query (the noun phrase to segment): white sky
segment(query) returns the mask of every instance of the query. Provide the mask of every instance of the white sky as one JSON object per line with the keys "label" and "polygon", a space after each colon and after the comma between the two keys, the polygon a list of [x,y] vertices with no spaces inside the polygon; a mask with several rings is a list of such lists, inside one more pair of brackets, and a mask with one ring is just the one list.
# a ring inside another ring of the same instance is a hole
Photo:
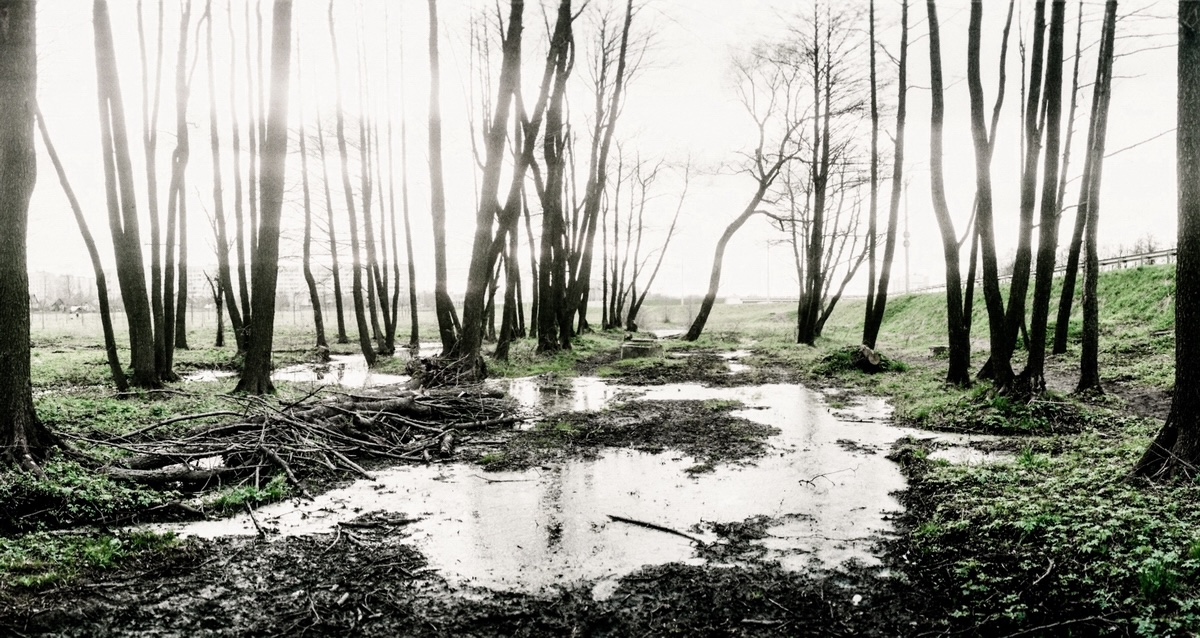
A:
{"label": "white sky", "polygon": [[[668,252],[656,291],[668,294],[703,292],[714,244],[726,224],[742,210],[755,185],[749,178],[714,173],[753,143],[753,130],[730,85],[729,57],[780,31],[795,3],[778,0],[646,0],[634,28],[654,35],[647,68],[632,86],[617,133],[628,152],[680,162],[689,156],[711,174],[695,176],[680,225],[685,227]],[[421,0],[390,0],[370,0],[336,0],[346,106],[350,116],[358,109],[354,32],[361,12],[374,103],[381,117],[385,103],[384,29],[392,33],[392,112],[404,107],[408,120],[410,182],[419,287],[432,288],[425,117],[428,92],[426,3]],[[39,3],[39,95],[50,129],[107,263],[111,264],[100,160],[90,3],[74,0],[44,0]],[[1174,4],[1145,0],[1123,3],[1118,35],[1118,58],[1108,141],[1110,151],[1133,145],[1175,127],[1174,49],[1140,50],[1174,43]],[[473,0],[443,0],[439,3],[442,43],[442,93],[449,220],[451,289],[463,289],[476,196],[466,112],[470,100],[469,17],[495,4]],[[1106,160],[1100,229],[1102,245],[1129,244],[1149,232],[1168,245],[1175,237],[1174,136],[1169,134]],[[913,287],[941,279],[941,250],[928,196],[928,55],[924,3],[913,0],[911,10],[907,214]],[[969,215],[975,180],[965,77],[967,1],[949,0],[940,4],[947,95],[946,152],[948,196],[960,232]],[[90,274],[89,261],[48,158],[41,157],[29,229],[30,270]],[[767,244],[774,235],[764,219],[750,222],[728,248],[723,295],[793,295],[796,288],[789,248]],[[200,56],[189,109],[192,152],[188,175],[191,251],[194,267],[213,264],[211,230],[204,211],[212,207],[205,59]],[[1013,250],[1016,222],[1020,67],[1015,26],[1009,57],[1009,87],[994,161],[997,231],[1002,256]],[[302,44],[303,98],[310,134],[317,111],[331,120],[335,91],[323,0],[296,0],[294,21]],[[141,166],[140,82],[134,0],[110,0],[138,187],[138,208],[145,215],[146,195]],[[166,0],[165,46],[159,143],[161,208],[165,215],[168,160],[175,143],[173,81],[179,1]],[[526,10],[526,96],[532,102],[546,44],[541,3],[530,2]],[[987,2],[984,20],[984,81],[989,113],[996,89],[994,75],[1006,2]],[[216,1],[217,90],[229,82],[226,0]],[[879,0],[879,35],[889,51],[897,51],[899,0]],[[666,225],[675,206],[677,182],[664,178],[654,210],[659,228]],[[1084,46],[1097,40],[1103,1],[1085,1]],[[217,98],[226,171],[229,165],[228,95]],[[298,238],[299,187],[285,209],[285,226]],[[1094,71],[1095,46],[1083,54],[1080,82],[1090,84]],[[1082,146],[1090,90],[1084,90],[1076,135],[1077,149]],[[318,165],[311,165],[316,215],[324,217]],[[335,207],[342,208],[336,153],[330,148]],[[1068,55],[1073,51],[1076,2],[1068,2]],[[892,289],[904,288],[904,253],[899,251]],[[245,0],[232,1],[241,48]],[[581,57],[573,80],[580,92],[586,88],[586,61]],[[238,50],[237,91],[244,91],[244,59]],[[289,159],[288,183],[298,181],[299,157]],[[225,173],[226,207],[231,214],[232,174]],[[575,26],[578,40],[587,38],[588,15]],[[1024,2],[1025,32],[1030,30],[1033,2]],[[154,30],[153,0],[146,7],[147,29]],[[401,47],[406,65],[403,87],[398,80]],[[1070,174],[1082,171],[1081,153],[1075,153]],[[264,4],[265,34],[270,34],[270,2]],[[1077,198],[1077,182],[1068,187],[1068,205]],[[880,55],[881,75],[896,73]],[[1060,232],[1069,233],[1072,220],[1068,211]],[[193,18],[203,13],[203,1],[195,0]],[[881,190],[882,217],[890,185]],[[297,99],[292,100],[291,117],[297,123]],[[894,89],[880,97],[893,104]],[[606,3],[594,0],[585,14]],[[352,118],[347,133],[358,134]]]}

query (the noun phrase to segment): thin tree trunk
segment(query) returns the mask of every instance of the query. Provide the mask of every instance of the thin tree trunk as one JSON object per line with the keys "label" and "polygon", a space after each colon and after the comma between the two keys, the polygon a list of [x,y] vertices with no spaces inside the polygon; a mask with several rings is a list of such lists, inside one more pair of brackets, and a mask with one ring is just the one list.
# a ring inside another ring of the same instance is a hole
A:
{"label": "thin tree trunk", "polygon": [[[998,267],[994,231],[991,169],[992,147],[984,112],[984,100],[981,76],[980,52],[982,35],[982,2],[971,2],[968,53],[968,80],[971,110],[971,128],[976,167],[976,209],[975,232],[972,232],[971,273],[968,289],[972,288],[977,246],[982,253],[983,293],[987,310],[993,381],[996,388],[1007,392],[1013,381],[1013,371],[1011,365],[1011,345],[1006,327],[1005,308],[999,285]],[[969,324],[973,309],[973,303],[969,296],[963,311],[965,321]]]}
{"label": "thin tree trunk", "polygon": [[[94,0],[93,5],[98,97],[107,206],[117,268],[118,279],[130,333],[132,385],[144,388],[158,387],[160,382],[155,363],[155,344],[150,300],[147,293],[134,191],[133,176],[123,104],[112,38],[107,0]],[[17,89],[5,84],[5,91]],[[27,5],[18,2],[13,4],[23,7]]]}
{"label": "thin tree trunk", "polygon": [[350,178],[348,152],[344,128],[344,114],[341,96],[341,77],[339,56],[333,16],[333,4],[331,0],[328,10],[328,17],[335,73],[336,95],[336,135],[341,166],[342,183],[350,226],[352,261],[352,295],[359,338],[359,345],[368,366],[374,366],[377,354],[372,344],[364,304],[361,259],[357,220]]}
{"label": "thin tree trunk", "polygon": [[1029,329],[1028,360],[1021,376],[1031,392],[1039,393],[1045,390],[1044,370],[1047,328],[1057,248],[1060,207],[1057,197],[1061,138],[1062,80],[1065,0],[1054,0],[1052,4],[1050,33],[1047,55],[1045,100],[1046,104],[1046,117],[1045,136],[1046,142],[1039,225],[1039,238],[1031,316]]}
{"label": "thin tree trunk", "polygon": [[326,339],[320,297],[311,265],[312,223],[312,210],[309,179],[307,139],[304,110],[304,95],[302,87],[303,68],[299,40],[297,36],[296,52],[297,86],[301,98],[298,102],[299,130],[299,149],[301,160],[301,179],[304,214],[304,225],[302,247],[302,269],[312,306],[317,348],[328,347]]}
{"label": "thin tree trunk", "polygon": [[144,167],[147,186],[147,206],[149,215],[151,260],[150,269],[150,302],[153,325],[154,357],[156,370],[161,370],[165,359],[165,311],[163,303],[163,271],[159,200],[157,172],[157,143],[163,55],[164,51],[163,43],[164,25],[162,0],[157,3],[158,11],[156,53],[152,108],[150,103],[149,66],[145,43],[142,14],[142,2],[139,0],[137,7],[139,48],[141,64],[142,96],[143,147],[146,161]]}
{"label": "thin tree trunk", "polygon": [[337,330],[336,342],[340,344],[346,344],[350,342],[346,332],[344,314],[343,292],[338,251],[333,204],[328,174],[322,121],[318,116],[317,121],[317,134],[318,150],[321,160],[322,180],[325,198],[327,218],[327,229],[331,259],[331,263]]}
{"label": "thin tree trunk", "polygon": [[877,277],[876,270],[877,266],[876,261],[878,227],[879,155],[878,147],[879,129],[879,115],[877,97],[875,12],[875,0],[870,0],[868,16],[869,24],[869,80],[871,131],[870,145],[869,194],[868,246],[867,250],[868,272],[868,286],[865,306],[864,325],[864,336],[874,314],[874,302]]}
{"label": "thin tree trunk", "polygon": [[[173,371],[173,359],[176,343],[178,307],[176,301],[177,272],[175,252],[177,230],[179,237],[179,276],[185,276],[186,272],[182,265],[187,252],[183,248],[186,237],[185,224],[186,206],[184,202],[186,194],[185,170],[190,156],[190,143],[187,122],[187,107],[190,91],[187,67],[188,34],[191,12],[191,0],[185,0],[180,20],[176,67],[175,90],[176,110],[176,147],[172,155],[172,170],[168,193],[167,227],[164,250],[163,296],[162,303],[164,311],[163,334],[163,355],[159,367],[159,375],[165,381],[173,381],[178,378]],[[179,290],[185,287],[180,279]]]}
{"label": "thin tree trunk", "polygon": [[970,384],[969,364],[970,358],[970,344],[963,316],[961,280],[959,269],[959,250],[945,194],[944,180],[942,132],[944,117],[943,85],[941,63],[940,41],[935,0],[927,0],[932,108],[931,118],[930,165],[931,187],[934,210],[941,231],[946,273],[946,292],[949,348],[949,365],[946,380],[949,384],[965,386]]}
{"label": "thin tree trunk", "polygon": [[[415,262],[413,254],[413,244],[410,218],[408,168],[407,119],[404,107],[405,101],[401,99],[400,112],[400,128],[401,186],[402,210],[407,261],[407,271],[410,319],[410,333],[409,342],[410,354],[415,354],[419,349],[419,336],[418,303],[416,287]],[[400,85],[404,86],[405,68],[403,47],[400,49]]]}
{"label": "thin tree trunk", "polygon": [[284,177],[288,140],[287,120],[290,71],[292,0],[275,0],[273,14],[270,107],[262,157],[263,167],[260,184],[261,220],[252,261],[253,292],[249,347],[237,391],[258,394],[274,392],[274,387],[270,379],[276,287],[278,272],[280,221],[283,199]]}
{"label": "thin tree trunk", "polygon": [[49,134],[42,113],[34,104],[41,137],[71,208],[92,263],[97,288],[98,302],[107,359],[116,389],[120,391],[126,391],[129,385],[121,365],[112,324],[107,282],[103,267],[93,236],[90,231],[78,200],[71,186]]}
{"label": "thin tree trunk", "polygon": [[36,158],[33,133],[37,78],[35,3],[18,0],[0,1],[0,14],[5,17],[4,28],[0,33],[0,226],[5,230],[0,235],[0,397],[0,445],[5,460],[39,474],[37,460],[47,457],[50,448],[58,444],[56,437],[40,422],[34,409],[31,381],[29,292],[26,237],[30,200],[36,180]]}
{"label": "thin tree trunk", "polygon": [[[1070,320],[1079,268],[1079,258],[1086,219],[1077,212],[1070,241],[1057,312],[1052,354],[1064,354],[1067,350]],[[1083,8],[1081,0],[1078,12],[1075,54],[1073,64],[1071,98],[1067,119],[1068,126],[1064,148],[1063,166],[1060,175],[1058,198],[1060,206],[1060,216],[1065,202],[1066,188],[1078,98]]]}
{"label": "thin tree trunk", "polygon": [[224,295],[226,294],[223,288],[218,276],[217,280],[205,273],[206,279],[209,285],[216,311],[217,319],[216,332],[214,346],[218,348],[224,347],[225,343],[224,334]]}
{"label": "thin tree trunk", "polygon": [[[235,91],[230,89],[231,141],[233,160],[234,192],[235,244],[239,292],[243,331],[237,337],[239,351],[245,352],[247,345],[245,333],[251,318],[250,295],[247,272],[247,254],[244,227],[243,188],[241,162],[240,131],[238,120],[238,104]],[[236,40],[234,36],[231,2],[227,2],[227,9],[230,15],[228,32],[230,41],[230,83],[231,87],[235,84],[237,67]],[[253,199],[253,183],[246,187],[246,198]]]}
{"label": "thin tree trunk", "polygon": [[[1085,243],[1086,251],[1084,281],[1082,296],[1083,324],[1080,380],[1076,391],[1101,391],[1098,360],[1099,342],[1099,301],[1097,292],[1099,272],[1097,244],[1100,190],[1111,92],[1117,1],[1107,0],[1104,29],[1094,92],[1094,117],[1089,134],[1088,151],[1085,160],[1086,194],[1081,196],[1078,214],[1086,216]],[[1194,250],[1196,241],[1195,208],[1199,199],[1195,190],[1200,127],[1196,117],[1200,73],[1196,73],[1195,65],[1200,61],[1200,48],[1197,44],[1196,26],[1200,13],[1193,4],[1180,2],[1179,63],[1192,65],[1186,74],[1181,65],[1178,102],[1179,124],[1177,134],[1180,219],[1179,247],[1181,255],[1185,244],[1185,230],[1191,231],[1186,240]],[[1193,261],[1185,264],[1181,256],[1177,266],[1176,299],[1176,327],[1193,325],[1183,321],[1194,321],[1196,296],[1177,281],[1186,266],[1194,266],[1197,251],[1188,255]],[[1180,387],[1187,387],[1183,394],[1192,393],[1194,386],[1179,386],[1180,381],[1191,382],[1190,378],[1179,379],[1180,366],[1189,367],[1192,356],[1181,356],[1181,340],[1177,335],[1176,348],[1177,389],[1173,401],[1180,401]],[[1184,285],[1196,286],[1195,271],[1188,271],[1193,278]],[[1191,214],[1185,227],[1183,220],[1186,212]],[[1181,315],[1180,302],[1186,298],[1184,310]],[[1144,457],[1139,467],[1149,461]],[[1190,5],[1184,12],[1184,4]]]}
{"label": "thin tree trunk", "polygon": [[893,166],[887,235],[885,240],[883,261],[872,307],[872,313],[864,324],[863,343],[874,350],[885,312],[891,273],[891,267],[894,259],[900,202],[903,185],[903,176],[905,148],[905,128],[907,109],[907,61],[908,39],[908,0],[902,0],[901,27],[901,38],[899,54],[898,95],[896,118],[896,133],[894,137]]}
{"label": "thin tree trunk", "polygon": [[448,293],[446,255],[446,207],[443,171],[440,96],[440,65],[438,47],[438,33],[437,0],[428,0],[429,20],[428,45],[430,68],[430,86],[428,120],[431,212],[433,227],[435,274],[435,308],[443,354],[448,355],[454,350],[457,340],[455,310]]}
{"label": "thin tree trunk", "polygon": [[[231,325],[239,352],[244,350],[244,329],[241,315],[234,294],[229,258],[229,244],[223,196],[223,186],[220,139],[216,105],[216,92],[213,47],[213,17],[211,9],[212,1],[206,2],[206,34],[207,76],[209,103],[210,146],[212,158],[214,215],[218,268],[218,289],[224,296],[224,305],[228,307]],[[218,317],[220,318],[220,305],[218,305]],[[223,334],[219,339],[223,343]]]}
{"label": "thin tree trunk", "polygon": [[684,337],[685,341],[695,341],[700,337],[714,304],[719,287],[724,254],[727,245],[737,231],[758,211],[757,209],[770,185],[760,182],[759,189],[741,214],[728,226],[719,239],[717,243],[710,275],[709,287],[702,301],[696,316]]}

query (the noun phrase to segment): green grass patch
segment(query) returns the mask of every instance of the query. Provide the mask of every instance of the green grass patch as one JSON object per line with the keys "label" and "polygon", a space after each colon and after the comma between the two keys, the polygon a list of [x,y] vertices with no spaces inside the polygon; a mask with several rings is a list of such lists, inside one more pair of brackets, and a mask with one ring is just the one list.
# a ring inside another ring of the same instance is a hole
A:
{"label": "green grass patch", "polygon": [[12,537],[0,537],[0,586],[15,588],[38,589],[69,582],[85,571],[109,569],[129,560],[163,552],[177,545],[178,541],[173,533],[159,533],[148,531],[134,531],[113,534],[87,535],[62,535],[45,532],[35,532]]}
{"label": "green grass patch", "polygon": [[0,532],[28,531],[37,529],[63,527],[77,524],[113,522],[148,508],[164,504],[172,498],[172,494],[112,480],[106,476],[76,462],[59,458],[45,462],[42,466],[45,478],[11,467],[0,470],[0,503],[5,503],[0,515]]}
{"label": "green grass patch", "polygon": [[1063,450],[1054,457],[1025,448],[1011,461],[971,466],[930,462],[906,445],[898,455],[910,479],[910,489],[903,497],[909,507],[908,574],[931,592],[939,592],[948,605],[946,626],[972,627],[976,632],[995,635],[1070,619],[1094,619],[1074,629],[1090,636],[1101,627],[1116,634],[1169,635],[1200,630],[1200,484],[1152,485],[1129,479],[1128,473],[1159,424],[1146,420],[1105,414],[1102,423],[1075,436],[1058,438]]}

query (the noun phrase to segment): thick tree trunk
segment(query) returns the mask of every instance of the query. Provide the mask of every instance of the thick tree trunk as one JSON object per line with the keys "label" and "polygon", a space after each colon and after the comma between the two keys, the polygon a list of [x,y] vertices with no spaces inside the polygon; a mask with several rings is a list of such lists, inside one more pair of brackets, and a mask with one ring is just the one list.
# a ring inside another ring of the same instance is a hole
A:
{"label": "thick tree trunk", "polygon": [[[1162,479],[1183,478],[1190,480],[1195,478],[1200,460],[1200,368],[1194,364],[1200,351],[1200,4],[1187,0],[1178,2],[1179,36],[1178,52],[1177,141],[1178,199],[1178,247],[1175,310],[1176,345],[1175,352],[1175,387],[1171,409],[1163,428],[1134,468],[1134,474]],[[1110,0],[1106,12],[1117,3]]]}
{"label": "thick tree trunk", "polygon": [[129,326],[132,376],[132,385],[145,388],[158,387],[160,383],[155,364],[155,348],[153,322],[142,257],[133,181],[133,169],[129,151],[126,124],[112,37],[111,25],[106,0],[93,0],[98,97],[107,206],[119,284]]}
{"label": "thick tree trunk", "polygon": [[107,282],[96,244],[85,219],[82,210],[52,142],[40,110],[34,105],[37,112],[37,122],[41,137],[70,205],[91,261],[96,282],[100,317],[101,321],[107,359],[117,391],[124,391],[128,389],[128,382],[121,365],[112,324]]}
{"label": "thick tree trunk", "polygon": [[[1082,194],[1078,214],[1086,217],[1086,252],[1084,282],[1082,298],[1083,322],[1080,380],[1076,391],[1101,391],[1098,360],[1099,342],[1099,303],[1097,291],[1099,272],[1097,244],[1099,201],[1111,89],[1117,4],[1116,0],[1107,0],[1105,22],[1094,93],[1094,116],[1089,133],[1088,151],[1085,160],[1086,191]],[[1190,205],[1193,211],[1198,204],[1195,190],[1185,191],[1182,185],[1187,182],[1189,188],[1195,188],[1195,174],[1197,170],[1196,149],[1200,126],[1195,118],[1195,106],[1200,103],[1200,92],[1195,83],[1200,74],[1188,74],[1190,84],[1186,94],[1192,101],[1184,102],[1183,71],[1180,70],[1179,108],[1181,116],[1177,138],[1179,158],[1183,159],[1186,151],[1189,164],[1179,163],[1180,201],[1180,215],[1182,220],[1185,193],[1191,195]],[[1195,64],[1200,55],[1195,48],[1184,50],[1185,34],[1190,46],[1196,47],[1196,22],[1191,22],[1185,30],[1183,16],[1200,17],[1194,6],[1184,15],[1181,5],[1180,47],[1179,58],[1182,65],[1187,52],[1189,64]],[[1177,282],[1176,297],[1177,331],[1182,317],[1193,317],[1197,315],[1179,315],[1178,305],[1183,296]],[[1182,114],[1186,109],[1189,116],[1188,124],[1197,127],[1184,134]],[[1180,363],[1177,337],[1177,370]],[[1180,247],[1184,243],[1181,222]],[[1184,141],[1194,146],[1185,147]],[[1184,361],[1190,361],[1190,355]]]}
{"label": "thick tree trunk", "polygon": [[36,180],[36,159],[33,132],[37,77],[35,3],[21,0],[2,0],[0,4],[0,14],[6,18],[0,34],[0,380],[0,447],[6,460],[38,472],[36,463],[58,442],[38,419],[34,408],[31,384],[29,296],[26,237],[30,199]]}
{"label": "thick tree trunk", "polygon": [[360,347],[368,366],[375,365],[376,355],[369,330],[363,296],[362,263],[360,257],[360,245],[358,235],[357,214],[355,208],[349,170],[348,152],[344,127],[344,114],[342,102],[340,63],[333,16],[333,4],[331,0],[328,10],[328,17],[337,91],[335,129],[341,166],[342,185],[346,202],[347,215],[350,226],[352,262],[352,295]]}
{"label": "thick tree trunk", "polygon": [[431,198],[431,212],[434,240],[435,282],[435,308],[443,354],[448,355],[453,352],[457,340],[455,307],[449,296],[447,285],[446,242],[446,207],[443,171],[440,96],[440,66],[438,42],[437,0],[428,0],[429,19],[428,44],[430,71],[430,85],[428,119],[428,138]]}
{"label": "thick tree trunk", "polygon": [[903,185],[903,176],[905,145],[905,128],[907,109],[907,61],[908,39],[908,0],[902,0],[901,27],[901,38],[899,54],[898,87],[898,96],[896,118],[896,132],[894,140],[892,184],[889,205],[888,229],[884,247],[884,254],[874,300],[871,306],[872,312],[864,323],[863,343],[874,350],[886,308],[892,265],[895,252],[900,202]]}
{"label": "thick tree trunk", "polygon": [[271,393],[274,389],[270,378],[276,287],[278,271],[280,222],[282,207],[288,138],[287,123],[291,44],[292,0],[275,0],[273,18],[270,107],[264,150],[262,154],[263,166],[260,185],[261,219],[252,265],[253,296],[248,351],[237,391],[254,394]]}
{"label": "thick tree trunk", "polygon": [[963,316],[961,280],[959,268],[959,249],[945,194],[944,180],[942,132],[944,117],[944,107],[940,44],[935,0],[927,0],[932,107],[931,113],[930,170],[933,205],[941,233],[946,271],[946,293],[949,349],[949,365],[946,380],[949,384],[965,386],[970,384],[969,362],[970,358],[970,343]]}

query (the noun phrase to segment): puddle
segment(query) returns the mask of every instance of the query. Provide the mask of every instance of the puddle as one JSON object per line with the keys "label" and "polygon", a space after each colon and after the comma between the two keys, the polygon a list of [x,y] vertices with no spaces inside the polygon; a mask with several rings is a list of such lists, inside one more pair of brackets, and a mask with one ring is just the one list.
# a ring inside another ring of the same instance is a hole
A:
{"label": "puddle", "polygon": [[[358,388],[406,383],[410,380],[410,376],[376,373],[368,368],[362,355],[333,355],[328,363],[306,363],[289,366],[275,370],[272,374],[272,380],[315,385],[337,384],[345,387]],[[201,370],[182,375],[184,382],[202,382],[234,377],[237,373],[231,371],[211,370]],[[422,352],[429,352],[433,350],[425,350],[426,345],[431,348],[436,344],[422,344]]]}
{"label": "puddle", "polygon": [[933,451],[929,454],[928,459],[943,460],[956,464],[974,465],[1012,461],[1015,457],[1011,452],[995,451],[987,451],[965,445],[953,444]]}
{"label": "puddle", "polygon": [[625,388],[608,384],[596,377],[547,378],[543,377],[524,377],[520,378],[490,380],[487,385],[505,392],[520,404],[522,408],[544,414],[551,414],[572,411],[576,412],[601,410],[609,406]]}
{"label": "puddle", "polygon": [[[801,570],[815,563],[831,567],[851,558],[877,564],[871,552],[875,537],[892,529],[886,515],[901,508],[890,493],[905,487],[899,467],[883,454],[898,437],[920,433],[887,424],[888,407],[882,400],[865,398],[854,413],[872,418],[838,420],[819,393],[792,384],[710,389],[692,383],[640,388],[610,385],[597,378],[582,377],[564,381],[554,391],[540,387],[538,378],[510,380],[509,389],[525,406],[542,410],[598,409],[620,395],[653,400],[735,400],[748,407],[733,414],[781,429],[768,455],[747,466],[719,466],[715,471],[693,477],[684,473],[695,461],[678,453],[651,454],[623,449],[605,450],[595,459],[570,461],[519,472],[489,473],[464,463],[400,467],[373,473],[374,481],[363,480],[319,496],[314,500],[275,504],[256,511],[260,524],[275,531],[272,537],[335,532],[338,524],[371,511],[395,512],[422,519],[408,528],[417,547],[450,583],[532,593],[563,584],[585,581],[596,583],[594,596],[611,594],[614,580],[643,566],[672,562],[699,563],[690,540],[609,519],[614,515],[668,527],[713,541],[692,528],[703,521],[737,522],[763,514],[774,521],[761,545],[786,569]],[[212,536],[256,534],[252,522],[244,515],[232,519],[166,526],[184,535]]]}

